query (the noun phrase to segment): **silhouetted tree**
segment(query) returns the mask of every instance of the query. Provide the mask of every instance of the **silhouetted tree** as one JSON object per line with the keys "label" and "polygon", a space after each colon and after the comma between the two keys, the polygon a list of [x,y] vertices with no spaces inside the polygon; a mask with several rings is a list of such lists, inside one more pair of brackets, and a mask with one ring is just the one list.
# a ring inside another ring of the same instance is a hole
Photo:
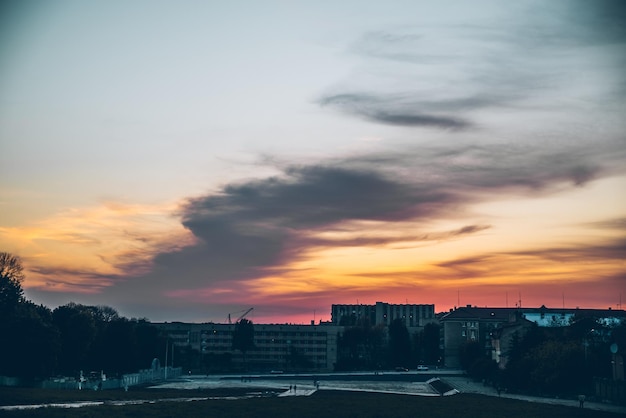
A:
{"label": "silhouetted tree", "polygon": [[485,357],[485,351],[480,343],[476,341],[469,341],[461,345],[460,350],[460,362],[463,369],[467,371],[475,362]]}
{"label": "silhouetted tree", "polygon": [[23,290],[21,284],[24,278],[23,267],[21,261],[18,257],[6,252],[0,252],[0,318],[5,318],[12,314],[17,309],[19,304],[24,301],[23,296]]}
{"label": "silhouetted tree", "polygon": [[398,366],[407,367],[412,364],[411,357],[411,347],[410,338],[407,327],[402,319],[398,318],[392,321],[389,326],[389,352],[390,356],[389,361],[392,366]]}
{"label": "silhouetted tree", "polygon": [[161,337],[158,328],[151,324],[146,319],[141,319],[136,322],[135,330],[137,343],[137,361],[135,365],[135,369],[144,369],[149,367],[154,358],[158,358],[162,353],[162,349],[165,345],[165,338]]}
{"label": "silhouetted tree", "polygon": [[98,369],[106,370],[110,373],[114,373],[118,374],[133,371],[137,369],[137,356],[138,348],[135,330],[135,323],[125,318],[118,318],[105,323],[96,341],[97,351],[97,357],[93,360],[97,361]]}
{"label": "silhouetted tree", "polygon": [[305,356],[303,352],[293,345],[289,346],[288,360],[290,365],[292,369],[296,370],[305,369],[312,367],[312,362]]}
{"label": "silhouetted tree", "polygon": [[53,320],[60,333],[61,349],[59,361],[60,371],[67,374],[75,375],[81,370],[85,370],[89,365],[88,357],[97,335],[97,325],[94,318],[84,306],[73,303],[69,303],[55,309],[52,313]]}
{"label": "silhouetted tree", "polygon": [[98,324],[103,324],[113,322],[121,318],[118,313],[114,308],[104,305],[99,305],[97,306],[84,306],[84,309],[90,312]]}
{"label": "silhouetted tree", "polygon": [[34,305],[31,301],[23,301],[11,317],[4,318],[0,322],[0,340],[2,355],[0,355],[0,375],[6,375],[25,378],[46,377],[56,372],[57,359],[60,349],[59,334],[51,319],[49,308]]}
{"label": "silhouetted tree", "polygon": [[559,339],[549,339],[525,355],[532,360],[532,367],[530,375],[530,386],[537,389],[543,393],[553,394],[568,393],[576,392],[583,384],[584,376],[583,370],[585,366],[583,348],[578,342],[572,341],[563,341]]}
{"label": "silhouetted tree", "polygon": [[24,298],[21,283],[24,279],[23,267],[19,258],[5,252],[0,252],[0,353],[0,375],[30,378],[45,377],[61,372],[67,375],[77,375],[80,370],[104,370],[108,372],[126,372],[148,367],[161,346],[157,329],[146,321],[129,320],[120,316],[115,309],[107,306],[88,306],[72,303],[57,308],[53,311],[43,306],[37,306]]}
{"label": "silhouetted tree", "polygon": [[415,358],[419,360],[420,363],[425,364],[437,364],[440,357],[440,350],[439,346],[440,342],[440,327],[436,324],[430,323],[425,326],[423,330],[414,334],[414,346]]}
{"label": "silhouetted tree", "polygon": [[47,376],[55,371],[59,349],[58,333],[52,322],[49,309],[42,306],[37,306],[23,297],[23,290],[21,284],[24,279],[23,267],[21,261],[18,257],[6,252],[0,252],[0,353],[0,375],[30,378]]}
{"label": "silhouetted tree", "polygon": [[369,320],[362,319],[357,326],[350,327],[345,329],[338,339],[338,357],[335,366],[335,370],[380,369],[386,361],[384,357],[385,350],[384,337],[384,328],[380,326],[371,327]]}
{"label": "silhouetted tree", "polygon": [[255,348],[254,337],[254,327],[252,321],[244,318],[238,321],[235,325],[232,337],[232,345],[233,349],[241,351],[243,356],[244,363],[244,367],[248,366],[247,365],[246,360],[246,352],[254,348]]}
{"label": "silhouetted tree", "polygon": [[508,355],[507,367],[503,374],[505,384],[510,388],[525,391],[554,395],[561,395],[592,392],[593,377],[611,377],[611,358],[609,348],[615,335],[619,335],[619,327],[616,323],[610,326],[591,316],[579,316],[567,326],[541,328],[534,326],[522,337],[514,335]]}
{"label": "silhouetted tree", "polygon": [[362,357],[360,348],[364,344],[365,338],[365,331],[359,327],[351,327],[345,329],[338,339],[338,356],[337,363],[335,366],[336,370],[342,371],[345,370],[353,370],[359,368],[364,368],[362,365],[364,361]]}

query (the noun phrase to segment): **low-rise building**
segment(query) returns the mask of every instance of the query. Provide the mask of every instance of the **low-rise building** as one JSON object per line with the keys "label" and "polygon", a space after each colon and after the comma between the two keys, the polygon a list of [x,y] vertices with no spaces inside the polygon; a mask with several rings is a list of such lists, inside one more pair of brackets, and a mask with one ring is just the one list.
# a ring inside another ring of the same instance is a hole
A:
{"label": "low-rise building", "polygon": [[[315,325],[268,324],[253,324],[255,348],[246,352],[245,360],[247,369],[261,371],[303,369],[319,371],[332,371],[337,360],[337,337],[344,328],[330,324],[322,323]],[[228,355],[234,368],[240,369],[244,367],[243,353],[233,349],[232,338],[236,324],[164,322],[154,324],[168,335],[173,344],[179,347],[187,347],[198,352],[204,356],[213,356]]]}
{"label": "low-rise building", "polygon": [[499,308],[468,306],[454,309],[440,317],[444,354],[444,366],[456,368],[460,367],[460,353],[461,347],[469,342],[475,342],[481,344],[487,354],[500,363],[501,368],[506,366],[506,356],[512,337],[515,332],[521,337],[531,323],[541,327],[561,327],[568,326],[578,318],[590,317],[602,321],[613,322],[626,319],[626,311],[621,310],[583,309],[556,309],[543,306],[536,308]]}
{"label": "low-rise building", "polygon": [[468,306],[452,310],[440,318],[440,322],[442,325],[444,358],[444,365],[447,367],[458,368],[461,366],[460,355],[460,351],[463,345],[469,342],[475,342],[481,344],[484,348],[486,352],[491,352],[492,346],[491,333],[502,325],[507,323],[511,320],[515,313],[515,309],[503,308],[479,308]]}

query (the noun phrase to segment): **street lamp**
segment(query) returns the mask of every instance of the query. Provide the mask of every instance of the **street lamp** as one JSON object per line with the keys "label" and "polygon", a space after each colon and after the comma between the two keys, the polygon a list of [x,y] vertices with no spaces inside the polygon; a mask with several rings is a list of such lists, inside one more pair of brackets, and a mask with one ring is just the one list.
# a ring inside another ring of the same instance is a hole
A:
{"label": "street lamp", "polygon": [[[165,380],[167,380],[168,370],[168,361],[169,341],[169,335],[166,340],[165,362],[165,369],[164,376]],[[172,341],[172,350],[171,359],[172,367],[173,369],[174,353],[174,341]]]}

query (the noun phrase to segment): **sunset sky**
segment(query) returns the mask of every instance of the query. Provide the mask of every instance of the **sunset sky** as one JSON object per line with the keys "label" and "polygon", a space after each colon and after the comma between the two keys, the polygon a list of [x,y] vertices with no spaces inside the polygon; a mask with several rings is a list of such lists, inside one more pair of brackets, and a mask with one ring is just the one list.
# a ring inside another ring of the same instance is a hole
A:
{"label": "sunset sky", "polygon": [[4,1],[0,7],[0,250],[20,256],[26,269],[25,297],[53,308],[71,302],[112,306],[125,316],[161,321],[225,322],[228,314],[255,307],[248,318],[257,323],[329,320],[331,303],[433,303],[437,312],[459,305],[522,306],[617,308],[626,295],[626,2],[597,0],[529,1],[128,1]]}

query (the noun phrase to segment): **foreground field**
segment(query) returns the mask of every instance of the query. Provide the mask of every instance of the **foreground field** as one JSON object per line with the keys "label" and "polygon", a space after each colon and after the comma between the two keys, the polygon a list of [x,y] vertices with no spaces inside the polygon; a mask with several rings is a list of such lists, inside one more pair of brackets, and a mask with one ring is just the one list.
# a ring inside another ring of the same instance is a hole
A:
{"label": "foreground field", "polygon": [[[31,410],[0,411],[0,417],[65,417],[69,418],[130,417],[164,418],[169,417],[221,417],[225,418],[256,417],[270,417],[275,418],[296,416],[305,418],[344,417],[372,418],[377,417],[417,417],[440,418],[458,417],[469,418],[518,418],[539,417],[562,418],[616,418],[624,415],[591,410],[527,402],[479,395],[463,394],[447,397],[430,397],[342,391],[320,391],[308,397],[273,397],[230,400],[226,399],[215,399],[204,401],[176,402],[165,401],[124,406],[104,405],[76,408],[46,408]],[[98,392],[38,391],[0,388],[0,398],[4,404],[54,402],[79,400],[161,399],[167,397],[208,397],[229,395],[223,392],[217,393],[211,390],[197,391],[158,391],[146,389],[127,393],[110,391]],[[243,391],[231,395],[244,395]]]}

